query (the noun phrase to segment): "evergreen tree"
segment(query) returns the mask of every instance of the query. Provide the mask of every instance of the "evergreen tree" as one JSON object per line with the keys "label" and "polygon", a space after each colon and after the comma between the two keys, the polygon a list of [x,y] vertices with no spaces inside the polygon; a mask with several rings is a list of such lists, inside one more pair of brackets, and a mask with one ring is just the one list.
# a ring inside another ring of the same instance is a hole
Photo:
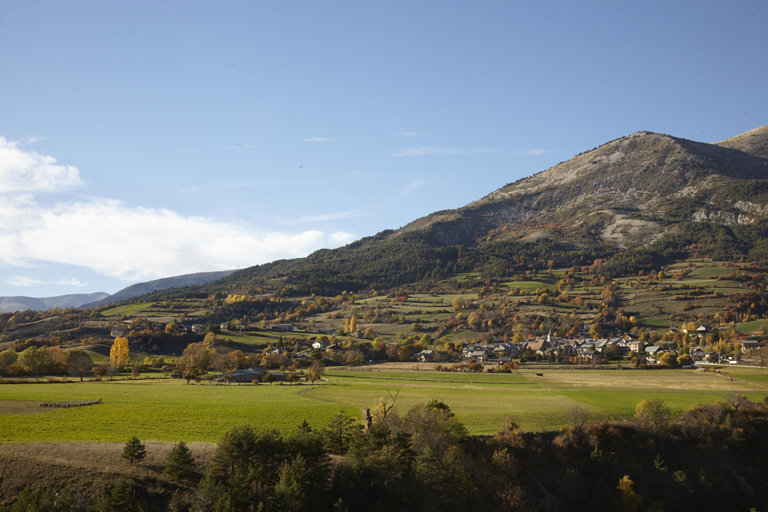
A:
{"label": "evergreen tree", "polygon": [[[35,489],[31,486],[27,486],[18,496],[16,501],[10,508],[10,512],[68,512],[73,510],[73,505],[74,499],[71,491],[65,487],[62,491],[57,492],[51,487],[45,487],[41,489]],[[9,510],[0,505],[0,510],[6,511]]]}
{"label": "evergreen tree", "polygon": [[324,432],[327,449],[332,453],[340,455],[344,455],[348,451],[355,427],[355,419],[345,415],[344,410],[335,415]]}
{"label": "evergreen tree", "polygon": [[97,496],[95,508],[96,512],[137,512],[146,510],[144,502],[137,501],[132,480],[126,477],[122,476],[113,481],[108,490],[104,490]]}
{"label": "evergreen tree", "polygon": [[177,489],[174,493],[168,507],[169,512],[187,512],[188,506],[181,493],[180,489]]}
{"label": "evergreen tree", "polygon": [[129,460],[132,465],[134,461],[139,462],[144,460],[146,456],[146,451],[145,447],[137,437],[132,437],[126,444],[123,451],[121,457]]}
{"label": "evergreen tree", "polygon": [[178,479],[191,479],[195,473],[195,460],[185,442],[181,441],[171,450],[166,458],[165,467],[163,473],[168,474]]}

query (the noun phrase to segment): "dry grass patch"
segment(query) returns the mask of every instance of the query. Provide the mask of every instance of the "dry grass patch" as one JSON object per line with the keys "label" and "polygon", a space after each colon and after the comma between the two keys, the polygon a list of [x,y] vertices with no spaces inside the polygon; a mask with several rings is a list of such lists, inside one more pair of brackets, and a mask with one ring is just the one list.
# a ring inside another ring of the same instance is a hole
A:
{"label": "dry grass patch", "polygon": [[56,408],[50,408],[40,407],[40,402],[18,401],[0,401],[0,416],[9,415],[33,415],[56,411]]}
{"label": "dry grass patch", "polygon": [[350,371],[370,371],[387,370],[410,371],[434,371],[435,366],[439,364],[445,365],[450,363],[425,363],[417,362],[419,363],[411,362],[386,362],[384,363],[378,363],[374,365],[359,367],[352,367],[346,368]]}
{"label": "dry grass patch", "polygon": [[752,388],[742,382],[735,381],[729,382],[714,374],[697,371],[679,370],[662,370],[644,371],[640,370],[612,371],[544,371],[544,378],[540,378],[536,381],[543,387],[566,388],[607,388],[627,390],[634,389],[691,391],[703,392],[718,391],[743,391]]}
{"label": "dry grass patch", "polygon": [[[132,465],[121,457],[125,443],[84,442],[56,442],[12,443],[0,444],[0,459],[9,459],[24,460],[42,465],[53,465],[91,470],[102,473],[123,473],[135,476],[146,476],[147,470],[161,472],[165,464],[165,458],[176,443],[154,441],[145,441],[147,456],[143,462]],[[207,443],[189,443],[188,446],[200,469],[206,469],[216,449],[216,445]]]}

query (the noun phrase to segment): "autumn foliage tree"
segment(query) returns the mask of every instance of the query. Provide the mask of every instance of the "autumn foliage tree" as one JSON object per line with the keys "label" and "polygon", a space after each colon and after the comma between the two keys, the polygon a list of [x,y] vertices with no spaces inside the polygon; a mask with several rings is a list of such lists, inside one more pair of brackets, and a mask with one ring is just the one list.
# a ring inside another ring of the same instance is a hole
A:
{"label": "autumn foliage tree", "polygon": [[190,343],[182,353],[181,362],[183,366],[190,367],[196,367],[209,368],[211,365],[217,354],[217,350],[209,346],[204,342]]}
{"label": "autumn foliage tree", "polygon": [[112,367],[119,368],[123,368],[128,361],[129,355],[128,339],[124,337],[117,337],[114,342],[110,352],[110,361]]}

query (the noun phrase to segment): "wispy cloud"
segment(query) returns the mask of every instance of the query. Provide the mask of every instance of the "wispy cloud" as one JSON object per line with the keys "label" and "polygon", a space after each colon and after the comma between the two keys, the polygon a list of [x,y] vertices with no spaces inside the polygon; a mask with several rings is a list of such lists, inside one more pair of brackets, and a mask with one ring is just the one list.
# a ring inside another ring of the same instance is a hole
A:
{"label": "wispy cloud", "polygon": [[287,221],[288,224],[297,224],[315,222],[324,222],[360,216],[362,214],[357,211],[349,211],[345,212],[341,212],[324,214],[310,214],[301,216],[294,220]]}
{"label": "wispy cloud", "polygon": [[331,138],[315,137],[311,137],[309,138],[303,139],[304,141],[309,142],[332,142],[336,140],[337,139]]}
{"label": "wispy cloud", "polygon": [[55,158],[20,149],[22,144],[0,137],[0,193],[19,192],[46,192],[77,187],[82,185],[78,169],[72,166],[58,165]]}
{"label": "wispy cloud", "polygon": [[424,135],[420,132],[414,131],[401,131],[396,133],[398,134],[398,135],[406,137],[418,137]]}
{"label": "wispy cloud", "polygon": [[410,183],[403,189],[397,194],[397,197],[401,197],[409,194],[415,191],[420,188],[428,182],[423,179],[416,179]]}
{"label": "wispy cloud", "polygon": [[7,280],[7,283],[14,286],[31,286],[39,284],[43,284],[42,281],[26,276],[13,276]]}
{"label": "wispy cloud", "polygon": [[247,144],[236,144],[233,146],[225,147],[224,149],[230,150],[243,149],[255,149],[255,147],[251,145]]}
{"label": "wispy cloud", "polygon": [[196,185],[191,186],[181,189],[181,192],[213,191],[234,188],[242,188],[262,186],[262,187],[271,186],[298,185],[325,185],[337,183],[342,183],[338,180],[280,180],[278,181],[248,182],[235,183],[219,182],[212,182],[208,184]]}
{"label": "wispy cloud", "polygon": [[539,156],[553,152],[551,150],[539,149],[528,149],[515,153],[515,156],[521,156],[526,157],[535,156]]}
{"label": "wispy cloud", "polygon": [[499,149],[491,148],[469,149],[465,149],[445,147],[416,147],[402,150],[391,154],[394,157],[407,157],[430,156],[449,156],[475,154],[492,153],[496,153],[502,151]]}
{"label": "wispy cloud", "polygon": [[36,143],[41,141],[45,138],[35,135],[22,139],[17,143],[19,146],[23,146]]}
{"label": "wispy cloud", "polygon": [[79,279],[74,278],[68,279],[63,278],[56,281],[54,281],[54,284],[60,285],[71,286],[82,287],[87,286],[87,283],[83,283],[78,280]]}

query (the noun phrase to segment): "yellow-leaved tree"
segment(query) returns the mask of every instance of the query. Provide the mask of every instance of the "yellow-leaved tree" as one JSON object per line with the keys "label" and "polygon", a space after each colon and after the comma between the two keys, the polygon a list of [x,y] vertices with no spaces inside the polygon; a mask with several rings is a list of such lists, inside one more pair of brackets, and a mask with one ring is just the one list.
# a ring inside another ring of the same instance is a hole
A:
{"label": "yellow-leaved tree", "polygon": [[117,337],[114,342],[113,346],[110,351],[110,361],[112,367],[119,368],[123,368],[126,364],[128,360],[129,354],[128,339],[124,337]]}

